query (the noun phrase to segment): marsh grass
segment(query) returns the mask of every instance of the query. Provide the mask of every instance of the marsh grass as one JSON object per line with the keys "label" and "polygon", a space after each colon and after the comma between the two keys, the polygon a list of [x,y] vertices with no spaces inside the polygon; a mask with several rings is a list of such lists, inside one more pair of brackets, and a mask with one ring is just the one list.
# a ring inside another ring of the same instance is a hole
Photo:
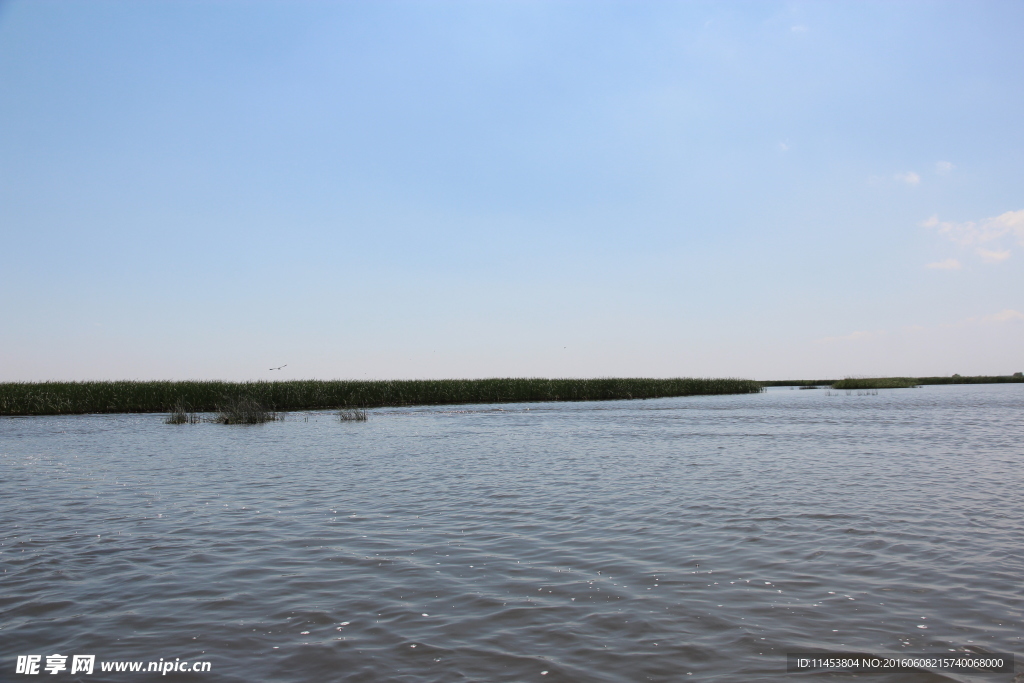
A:
{"label": "marsh grass", "polygon": [[831,386],[839,388],[866,388],[869,383],[874,388],[904,388],[925,385],[956,384],[986,384],[1019,383],[1024,382],[1024,373],[1018,372],[1011,375],[993,376],[962,376],[957,374],[947,377],[929,377],[871,378],[848,378],[841,380],[776,380],[760,382],[764,387],[774,387],[787,386],[796,387]]}
{"label": "marsh grass", "polygon": [[327,409],[362,409],[391,406],[642,399],[678,396],[757,393],[763,390],[761,383],[752,380],[699,378],[654,379],[646,378],[554,379],[527,378],[494,378],[474,380],[454,379],[445,380],[337,381],[304,380],[274,382],[152,381],[0,383],[0,415],[53,415],[58,414],[171,412],[179,403],[198,413],[220,412],[230,401],[249,397],[268,412]]}
{"label": "marsh grass", "polygon": [[198,414],[189,410],[183,403],[179,402],[174,405],[165,421],[166,424],[195,424],[202,421]]}
{"label": "marsh grass", "polygon": [[923,385],[958,384],[989,384],[1012,383],[1024,383],[1024,373],[1017,372],[1012,375],[994,376],[963,376],[956,374],[949,377],[921,377],[917,378],[918,384]]}
{"label": "marsh grass", "polygon": [[281,419],[278,414],[267,409],[251,396],[232,397],[217,409],[216,416],[210,421],[222,424],[260,424]]}
{"label": "marsh grass", "polygon": [[967,376],[903,378],[849,378],[842,380],[797,380],[761,382],[739,379],[685,378],[666,379],[632,378],[571,379],[505,378],[467,380],[319,381],[246,382],[198,381],[22,382],[0,383],[0,416],[48,415],[95,413],[171,413],[171,419],[182,419],[175,406],[187,406],[184,420],[204,421],[195,414],[217,412],[230,401],[249,396],[269,413],[294,410],[359,409],[393,406],[640,399],[680,396],[757,393],[767,386],[831,386],[837,389],[897,388],[933,384],[1024,383],[1024,374],[999,376]]}
{"label": "marsh grass", "polygon": [[358,421],[368,421],[368,414],[366,410],[358,409],[339,410],[338,416],[341,422]]}
{"label": "marsh grass", "polygon": [[898,388],[912,388],[920,385],[919,379],[910,377],[888,377],[886,378],[847,378],[833,384],[832,389],[849,390],[885,389]]}
{"label": "marsh grass", "polygon": [[224,424],[258,424],[281,419],[277,413],[269,411],[252,398],[244,396],[230,398],[222,405],[218,406],[213,417],[205,417],[189,410],[187,406],[180,402],[176,403],[165,420],[165,424],[197,424],[201,422],[208,422]]}

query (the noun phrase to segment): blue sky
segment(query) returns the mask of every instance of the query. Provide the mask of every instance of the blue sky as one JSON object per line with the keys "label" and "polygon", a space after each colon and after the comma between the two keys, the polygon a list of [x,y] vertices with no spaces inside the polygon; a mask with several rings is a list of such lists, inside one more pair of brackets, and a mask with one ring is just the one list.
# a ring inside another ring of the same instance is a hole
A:
{"label": "blue sky", "polygon": [[678,3],[666,2],[33,2],[0,6],[0,380],[151,378],[404,378],[514,376],[738,376],[764,378],[1007,373],[1024,370],[1024,14],[1023,2]]}

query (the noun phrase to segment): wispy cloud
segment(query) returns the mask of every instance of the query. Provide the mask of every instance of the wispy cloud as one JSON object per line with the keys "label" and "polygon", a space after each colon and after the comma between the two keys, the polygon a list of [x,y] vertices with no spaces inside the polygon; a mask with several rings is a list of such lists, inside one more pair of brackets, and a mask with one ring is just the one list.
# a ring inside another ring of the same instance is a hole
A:
{"label": "wispy cloud", "polygon": [[991,314],[981,314],[964,318],[956,318],[927,325],[915,324],[907,324],[894,328],[891,332],[884,330],[860,330],[844,335],[826,337],[813,340],[815,344],[833,346],[834,353],[857,353],[867,349],[883,346],[888,348],[893,344],[897,345],[915,340],[919,342],[925,338],[938,338],[958,331],[986,335],[1015,334],[1017,326],[1024,326],[1024,312],[1008,308]]}
{"label": "wispy cloud", "polygon": [[919,184],[921,179],[917,173],[912,171],[908,171],[904,173],[898,173],[894,175],[894,179],[912,186],[915,186]]}
{"label": "wispy cloud", "polygon": [[956,259],[950,258],[942,261],[927,264],[926,267],[930,269],[949,270],[958,270],[962,268],[961,263]]}
{"label": "wispy cloud", "polygon": [[1024,244],[1024,209],[1017,211],[1008,211],[998,216],[987,218],[979,222],[971,221],[958,223],[941,221],[934,215],[920,224],[922,227],[933,228],[954,242],[963,246],[970,246],[991,242],[1007,236],[1015,236],[1020,244]]}
{"label": "wispy cloud", "polygon": [[997,263],[1007,260],[1012,255],[1006,240],[1015,240],[1019,245],[1024,245],[1024,209],[1016,211],[1008,211],[1000,215],[977,221],[958,222],[940,221],[936,214],[919,224],[923,227],[931,229],[962,247],[975,247],[975,253],[988,263]]}
{"label": "wispy cloud", "polygon": [[789,144],[781,140],[778,144],[780,150],[784,152],[788,151],[790,148]]}
{"label": "wispy cloud", "polygon": [[1024,313],[1013,309],[1005,309],[997,313],[983,316],[974,316],[963,319],[955,323],[945,325],[945,327],[967,327],[981,325],[986,325],[1012,323],[1024,321]]}
{"label": "wispy cloud", "polygon": [[986,262],[991,263],[995,263],[1003,261],[1007,259],[1011,256],[1011,252],[1008,250],[994,251],[981,248],[977,248],[976,253]]}
{"label": "wispy cloud", "polygon": [[806,25],[794,25],[790,27],[791,33],[804,33],[810,30]]}
{"label": "wispy cloud", "polygon": [[1006,309],[998,313],[981,318],[984,322],[1001,323],[1024,321],[1024,313],[1010,309]]}
{"label": "wispy cloud", "polygon": [[938,161],[935,165],[935,169],[937,174],[944,175],[950,173],[956,167],[951,162],[947,161]]}

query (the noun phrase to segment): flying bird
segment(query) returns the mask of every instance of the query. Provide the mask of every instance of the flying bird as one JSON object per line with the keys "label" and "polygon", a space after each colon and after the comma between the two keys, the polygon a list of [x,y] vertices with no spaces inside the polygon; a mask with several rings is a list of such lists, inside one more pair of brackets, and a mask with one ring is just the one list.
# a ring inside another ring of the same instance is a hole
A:
{"label": "flying bird", "polygon": [[287,367],[287,364],[274,368],[270,368],[269,370],[273,371],[274,370],[279,370],[283,368],[283,367]]}

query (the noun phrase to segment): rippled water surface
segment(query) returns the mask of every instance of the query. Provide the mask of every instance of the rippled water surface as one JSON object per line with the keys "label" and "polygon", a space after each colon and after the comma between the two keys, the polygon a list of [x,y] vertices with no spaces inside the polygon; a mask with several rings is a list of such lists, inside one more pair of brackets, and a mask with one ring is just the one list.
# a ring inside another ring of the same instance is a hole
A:
{"label": "rippled water surface", "polygon": [[[825,680],[826,675],[785,674],[785,652],[818,648],[883,652],[991,651],[1021,653],[1024,564],[1024,384],[886,390],[870,395],[776,389],[756,395],[630,401],[376,410],[367,423],[341,423],[329,413],[291,413],[284,422],[256,426],[166,425],[160,415],[0,418],[0,680],[13,678],[16,654],[91,653],[99,660],[207,660],[211,674],[168,673],[167,680],[246,681],[738,681]],[[925,672],[861,677],[873,681],[1011,680],[1012,676]],[[88,677],[63,671],[55,680],[150,680],[154,675],[97,673]]]}

